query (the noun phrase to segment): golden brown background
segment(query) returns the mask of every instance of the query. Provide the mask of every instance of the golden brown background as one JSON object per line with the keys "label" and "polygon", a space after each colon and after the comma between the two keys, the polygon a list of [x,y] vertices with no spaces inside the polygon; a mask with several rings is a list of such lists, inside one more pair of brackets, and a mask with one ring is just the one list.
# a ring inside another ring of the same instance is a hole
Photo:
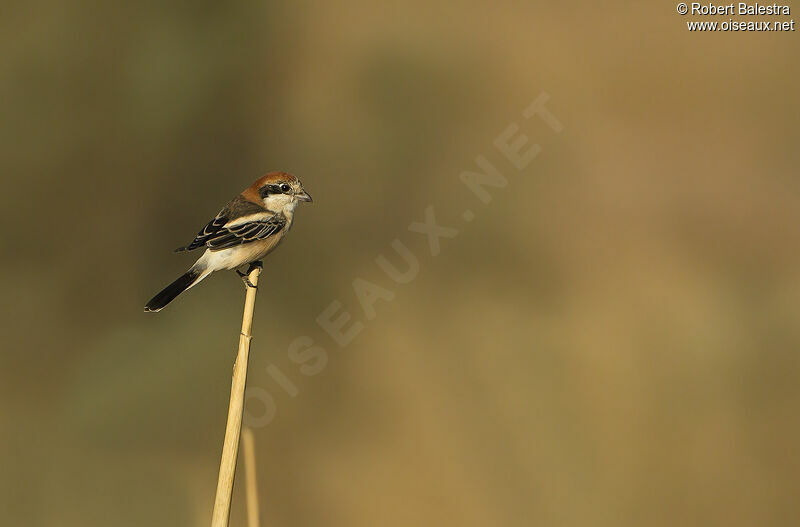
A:
{"label": "golden brown background", "polygon": [[[209,523],[243,297],[241,283],[233,273],[216,275],[157,315],[141,312],[146,299],[192,264],[191,255],[173,255],[226,201],[267,170],[284,169],[299,175],[316,201],[298,211],[292,235],[268,260],[258,300],[249,384],[270,393],[278,410],[271,424],[255,430],[263,526],[556,526],[792,525],[800,520],[798,310],[800,271],[798,194],[800,59],[797,33],[689,33],[674,3],[366,2],[307,3],[132,2],[128,5],[80,1],[4,4],[0,48],[3,341],[0,369],[0,524],[31,526],[195,526]],[[514,121],[543,151],[525,170],[517,171],[495,150],[492,140]],[[420,275],[408,285],[394,285],[374,263],[398,237],[420,258]],[[334,300],[367,326],[351,345],[340,349],[314,320]],[[483,154],[509,178],[484,206],[458,179]],[[307,377],[286,355],[290,341],[306,334],[329,353],[326,369]],[[438,222],[462,230],[432,258],[425,237],[407,230],[433,204]],[[350,284],[359,276],[395,292],[394,301],[376,303],[376,319],[367,321]],[[560,135],[520,113],[542,91],[565,128]],[[232,525],[245,525],[242,484],[235,489]],[[267,373],[275,365],[298,389],[292,398]],[[459,214],[469,207],[477,217],[467,225]]]}

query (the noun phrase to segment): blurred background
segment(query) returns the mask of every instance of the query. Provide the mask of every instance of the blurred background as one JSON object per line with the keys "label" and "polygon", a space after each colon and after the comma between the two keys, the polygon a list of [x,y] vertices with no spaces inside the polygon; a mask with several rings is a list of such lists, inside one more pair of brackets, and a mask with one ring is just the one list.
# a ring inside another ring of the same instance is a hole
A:
{"label": "blurred background", "polygon": [[[263,526],[792,525],[800,520],[798,309],[800,275],[798,191],[800,62],[797,33],[689,33],[674,4],[478,2],[329,3],[8,2],[2,7],[0,69],[3,255],[0,265],[4,335],[0,363],[0,508],[7,526],[193,526],[209,524],[244,295],[234,273],[215,275],[156,315],[141,312],[147,299],[191,265],[196,255],[172,254],[237,193],[268,170],[288,170],[301,178],[315,202],[299,209],[291,236],[267,261],[257,304],[249,383],[263,397],[248,402],[247,414],[265,416],[265,399],[275,403],[270,423],[256,429],[259,494]],[[485,205],[458,180],[482,154],[509,179]],[[528,167],[517,171],[492,143],[512,122],[543,151]],[[365,327],[349,346],[339,347],[315,320],[334,300]],[[375,263],[381,253],[403,268],[390,243],[399,238],[419,260],[419,275],[409,284],[395,285]],[[460,229],[433,258],[425,236],[407,230],[431,204],[439,224]],[[290,342],[305,335],[328,354],[325,369],[308,376],[287,355]],[[394,300],[375,302],[376,318],[368,320],[352,289],[357,277],[392,291]],[[564,130],[559,134],[521,112],[544,91]],[[231,525],[246,525],[242,472],[235,488]],[[290,395],[267,370],[279,371],[295,386]]]}

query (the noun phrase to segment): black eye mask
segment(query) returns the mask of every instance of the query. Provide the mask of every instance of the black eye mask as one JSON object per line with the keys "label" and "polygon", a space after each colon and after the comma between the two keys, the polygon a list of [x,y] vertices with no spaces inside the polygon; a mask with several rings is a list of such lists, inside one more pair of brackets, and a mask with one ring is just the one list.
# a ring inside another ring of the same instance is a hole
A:
{"label": "black eye mask", "polygon": [[287,184],[273,184],[264,186],[259,190],[259,194],[262,199],[270,195],[279,194],[283,194],[289,192],[291,189],[283,190],[281,187]]}

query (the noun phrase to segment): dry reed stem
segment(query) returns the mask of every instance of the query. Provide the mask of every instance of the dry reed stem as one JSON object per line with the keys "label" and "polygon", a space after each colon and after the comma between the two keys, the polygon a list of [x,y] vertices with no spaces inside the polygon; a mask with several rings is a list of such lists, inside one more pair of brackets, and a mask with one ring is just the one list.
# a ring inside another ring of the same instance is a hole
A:
{"label": "dry reed stem", "polygon": [[247,507],[248,527],[258,527],[260,526],[256,471],[254,433],[250,427],[245,426],[243,431],[242,440],[242,444],[244,456],[244,460],[246,483],[246,501]]}
{"label": "dry reed stem", "polygon": [[[216,493],[211,525],[213,527],[228,527],[232,491],[237,460],[243,412],[245,390],[253,316],[257,291],[256,287],[247,287],[242,326],[237,357],[234,365],[230,400]],[[261,269],[257,266],[250,270],[248,278],[253,285],[257,286]]]}

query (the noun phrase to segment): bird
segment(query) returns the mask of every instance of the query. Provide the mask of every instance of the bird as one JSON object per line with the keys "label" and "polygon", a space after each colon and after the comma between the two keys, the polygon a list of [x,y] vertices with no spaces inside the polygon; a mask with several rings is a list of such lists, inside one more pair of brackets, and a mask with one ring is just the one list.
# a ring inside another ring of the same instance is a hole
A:
{"label": "bird", "polygon": [[[260,178],[233,199],[210,221],[197,234],[191,243],[174,250],[179,252],[205,248],[204,252],[189,270],[154,296],[145,306],[144,312],[159,312],[182,293],[197,284],[215,271],[230,270],[249,264],[248,274],[254,267],[262,267],[261,259],[276,248],[291,228],[296,207],[301,202],[311,202],[312,198],[305,190],[299,179],[287,172],[270,172]],[[247,278],[247,273],[236,271],[248,287],[254,287]]]}

